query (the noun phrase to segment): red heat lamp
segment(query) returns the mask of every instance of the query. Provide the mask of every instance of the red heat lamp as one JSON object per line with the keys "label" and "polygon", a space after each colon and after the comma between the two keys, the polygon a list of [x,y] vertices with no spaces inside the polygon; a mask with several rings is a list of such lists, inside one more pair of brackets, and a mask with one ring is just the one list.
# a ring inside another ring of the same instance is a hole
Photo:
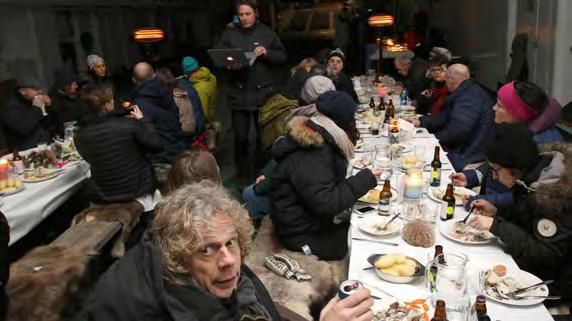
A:
{"label": "red heat lamp", "polygon": [[141,43],[145,43],[158,42],[163,40],[165,36],[164,30],[158,29],[144,28],[146,29],[140,29],[136,30],[133,34],[133,38],[136,42]]}
{"label": "red heat lamp", "polygon": [[378,75],[382,75],[382,52],[383,46],[381,32],[382,27],[390,26],[394,24],[394,17],[390,15],[374,15],[369,18],[368,21],[369,26],[376,28],[378,28],[379,32],[379,36],[377,40],[378,46],[378,54],[379,52],[377,70]]}

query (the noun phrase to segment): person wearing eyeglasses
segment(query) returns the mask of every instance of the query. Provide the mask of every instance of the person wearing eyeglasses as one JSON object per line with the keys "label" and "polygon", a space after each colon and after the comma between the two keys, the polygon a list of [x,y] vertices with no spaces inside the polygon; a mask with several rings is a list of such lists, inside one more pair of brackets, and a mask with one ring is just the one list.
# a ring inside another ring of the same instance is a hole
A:
{"label": "person wearing eyeglasses", "polygon": [[447,69],[450,60],[447,56],[440,54],[434,54],[429,60],[429,68],[427,71],[428,77],[432,80],[430,88],[423,91],[417,96],[416,114],[426,114],[437,115],[445,106],[445,97],[450,93],[446,85]]}
{"label": "person wearing eyeglasses", "polygon": [[527,127],[522,123],[503,123],[496,127],[486,151],[486,157],[492,176],[507,188],[512,190],[514,204],[509,207],[498,207],[483,199],[477,200],[473,203],[476,215],[470,218],[467,224],[476,229],[491,232],[503,242],[505,251],[513,257],[520,268],[534,274],[544,280],[555,279],[554,286],[549,286],[551,295],[562,295],[564,300],[572,298],[572,269],[568,268],[572,262],[572,182],[572,144],[558,143],[538,146]]}

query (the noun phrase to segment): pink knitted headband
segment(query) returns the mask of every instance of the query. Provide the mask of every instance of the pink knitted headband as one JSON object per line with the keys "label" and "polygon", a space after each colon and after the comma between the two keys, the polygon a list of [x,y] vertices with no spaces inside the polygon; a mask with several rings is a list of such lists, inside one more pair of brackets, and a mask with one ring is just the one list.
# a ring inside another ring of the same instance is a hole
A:
{"label": "pink knitted headband", "polygon": [[520,97],[517,92],[514,86],[514,81],[507,84],[500,88],[497,94],[498,99],[505,109],[517,120],[526,121],[531,119],[538,115],[538,112],[525,103]]}

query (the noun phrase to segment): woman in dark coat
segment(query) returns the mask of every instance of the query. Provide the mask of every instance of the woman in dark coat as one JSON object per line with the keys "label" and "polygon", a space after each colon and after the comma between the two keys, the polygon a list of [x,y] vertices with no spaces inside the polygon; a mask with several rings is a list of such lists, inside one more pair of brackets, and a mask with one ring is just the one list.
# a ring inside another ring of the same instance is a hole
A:
{"label": "woman in dark coat", "polygon": [[288,133],[276,141],[273,147],[273,156],[278,163],[270,181],[271,217],[282,245],[291,250],[309,252],[325,260],[339,260],[345,257],[347,250],[347,233],[349,222],[336,222],[336,217],[350,209],[357,199],[376,186],[376,178],[381,173],[377,170],[364,169],[354,176],[346,178],[348,162],[353,156],[354,145],[357,139],[354,115],[356,106],[351,97],[345,93],[338,91],[329,91],[319,97],[316,104],[319,114],[310,118],[299,116],[293,118],[288,124]]}
{"label": "woman in dark coat", "polygon": [[572,263],[572,218],[569,214],[572,210],[572,145],[568,144],[543,145],[540,152],[525,124],[499,124],[487,150],[486,156],[494,177],[505,186],[513,190],[514,205],[509,208],[496,207],[484,199],[478,200],[473,203],[479,214],[469,220],[468,225],[481,230],[488,230],[501,239],[505,246],[505,251],[512,255],[519,267],[536,275],[544,280],[553,279],[555,284],[550,286],[551,294],[560,295],[569,301],[572,296],[572,270],[568,268]]}

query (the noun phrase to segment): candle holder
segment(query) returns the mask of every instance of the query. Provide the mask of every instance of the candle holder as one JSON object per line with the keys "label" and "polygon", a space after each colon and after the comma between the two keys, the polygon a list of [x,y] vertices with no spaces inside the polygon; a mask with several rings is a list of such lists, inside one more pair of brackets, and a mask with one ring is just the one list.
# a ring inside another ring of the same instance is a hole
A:
{"label": "candle holder", "polygon": [[5,159],[1,159],[3,160],[0,160],[0,180],[7,180],[8,178],[8,173],[10,166],[9,161]]}
{"label": "candle holder", "polygon": [[411,169],[408,169],[404,178],[404,188],[403,190],[404,202],[408,200],[419,200],[423,194],[424,184],[423,174],[422,170],[415,168]]}

